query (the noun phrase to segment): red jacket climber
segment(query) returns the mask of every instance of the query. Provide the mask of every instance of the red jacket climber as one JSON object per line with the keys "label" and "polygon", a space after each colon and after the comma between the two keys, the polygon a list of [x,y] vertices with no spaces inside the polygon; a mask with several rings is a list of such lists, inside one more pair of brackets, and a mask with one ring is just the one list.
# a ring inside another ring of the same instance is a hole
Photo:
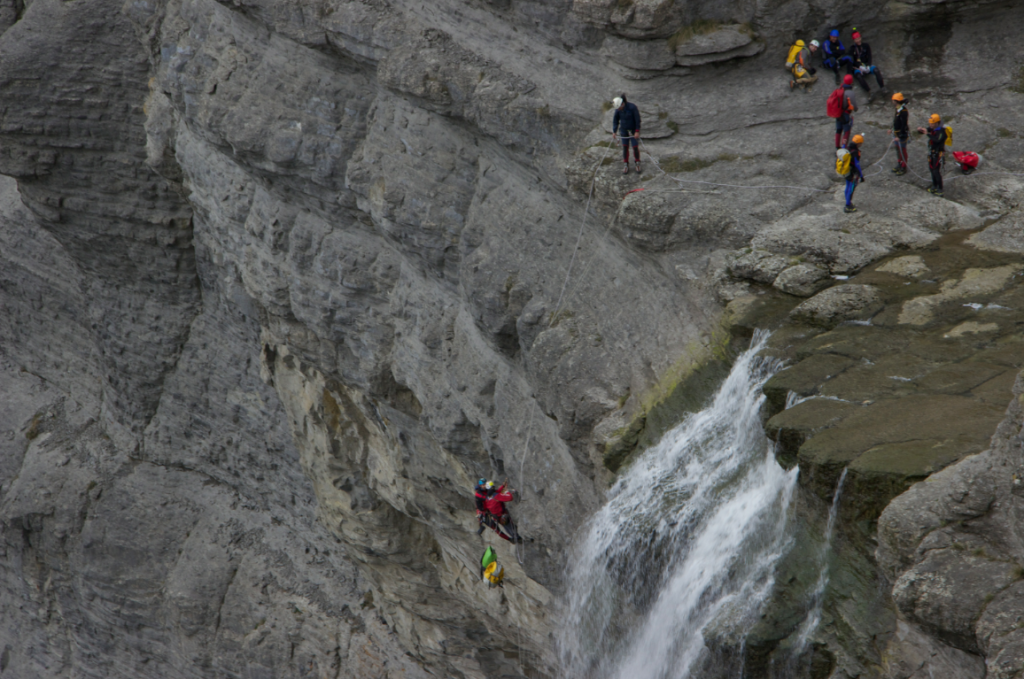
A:
{"label": "red jacket climber", "polygon": [[487,490],[487,497],[484,503],[485,509],[497,518],[501,518],[507,512],[504,503],[514,500],[511,492],[505,491],[506,485],[504,484],[495,490],[492,482]]}

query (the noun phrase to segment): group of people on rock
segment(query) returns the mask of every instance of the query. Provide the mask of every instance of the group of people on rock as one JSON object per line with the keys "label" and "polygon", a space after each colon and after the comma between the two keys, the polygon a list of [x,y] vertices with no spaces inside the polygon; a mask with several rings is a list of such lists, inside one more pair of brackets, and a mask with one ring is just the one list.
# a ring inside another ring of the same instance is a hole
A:
{"label": "group of people on rock", "polygon": [[848,50],[841,40],[839,30],[832,30],[824,41],[812,40],[808,44],[798,39],[790,49],[786,65],[793,77],[790,81],[790,89],[794,88],[798,85],[805,88],[817,81],[817,70],[812,64],[813,56],[820,50],[821,66],[834,72],[836,85],[840,83],[840,70],[845,67],[847,75],[851,81],[855,80],[868,94],[871,90],[865,77],[873,75],[880,90],[885,87],[881,71],[873,63],[870,45],[864,41],[861,33],[855,28],[852,34],[853,43]]}
{"label": "group of people on rock", "polygon": [[[830,96],[830,105],[834,97],[837,109],[828,113],[836,119],[835,144],[837,155],[837,171],[843,175],[846,182],[844,211],[849,213],[858,210],[851,202],[857,183],[864,181],[860,148],[864,140],[862,134],[852,134],[854,118],[858,105],[853,89],[855,81],[867,94],[871,92],[866,77],[873,74],[880,90],[885,88],[884,78],[878,67],[873,64],[870,45],[864,41],[862,34],[855,27],[852,34],[853,43],[848,50],[844,45],[838,30],[831,30],[825,41],[812,40],[808,43],[798,39],[789,49],[786,66],[792,77],[789,83],[791,90],[799,86],[805,90],[818,80],[817,70],[812,63],[815,54],[820,51],[821,66],[832,71],[837,85],[842,85]],[[931,114],[927,127],[916,128],[918,132],[928,136],[929,162],[932,184],[928,191],[939,196],[943,195],[942,169],[944,164],[949,128],[943,125],[939,114]],[[910,135],[909,115],[906,98],[901,92],[891,96],[895,111],[890,133],[896,150],[897,162],[892,171],[897,175],[904,175],[908,169],[907,143]],[[847,73],[841,76],[840,70],[845,67]],[[963,166],[966,173],[970,168]]]}

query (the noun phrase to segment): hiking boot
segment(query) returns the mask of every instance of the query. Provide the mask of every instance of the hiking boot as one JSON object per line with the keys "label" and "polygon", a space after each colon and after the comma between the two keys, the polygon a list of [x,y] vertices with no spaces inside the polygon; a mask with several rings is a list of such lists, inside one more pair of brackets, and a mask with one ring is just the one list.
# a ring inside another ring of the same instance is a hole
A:
{"label": "hiking boot", "polygon": [[906,174],[907,170],[904,168],[898,168],[895,172],[896,175],[899,176]]}
{"label": "hiking boot", "polygon": [[937,189],[933,186],[931,187],[930,187],[926,190],[930,193],[933,194],[937,193]]}
{"label": "hiking boot", "polygon": [[933,194],[938,197],[943,197],[944,195],[943,191],[939,189],[933,191]]}
{"label": "hiking boot", "polygon": [[789,86],[790,90],[793,90],[796,84],[795,81],[791,80],[789,82]]}
{"label": "hiking boot", "polygon": [[629,165],[627,161],[624,165],[623,175],[624,174],[625,175],[629,173]]}
{"label": "hiking boot", "polygon": [[891,169],[891,172],[898,174],[899,173],[901,168],[898,166]]}
{"label": "hiking boot", "polygon": [[851,204],[844,207],[844,212],[847,213],[852,213],[857,211],[857,208],[853,205]]}
{"label": "hiking boot", "polygon": [[636,161],[635,165],[636,171],[639,174],[643,173],[642,172],[641,165],[640,161]]}

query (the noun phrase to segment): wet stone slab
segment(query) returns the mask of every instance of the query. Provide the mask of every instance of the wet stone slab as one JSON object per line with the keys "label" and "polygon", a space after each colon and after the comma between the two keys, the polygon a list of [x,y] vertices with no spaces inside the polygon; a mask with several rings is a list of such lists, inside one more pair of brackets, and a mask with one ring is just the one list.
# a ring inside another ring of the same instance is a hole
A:
{"label": "wet stone slab", "polygon": [[[1012,397],[1011,389],[1024,360],[1024,263],[1018,254],[992,252],[973,247],[970,231],[943,237],[937,244],[913,256],[894,256],[880,260],[847,280],[837,281],[829,291],[848,286],[872,286],[880,302],[870,316],[826,329],[787,311],[805,302],[797,297],[765,294],[757,301],[738,302],[736,318],[746,325],[772,319],[778,327],[768,352],[787,361],[787,366],[765,384],[767,432],[777,443],[777,455],[783,465],[801,465],[801,483],[828,501],[844,468],[849,468],[847,482],[860,518],[871,523],[890,500],[912,484],[969,455],[985,450]],[[797,404],[785,410],[787,399]]]}

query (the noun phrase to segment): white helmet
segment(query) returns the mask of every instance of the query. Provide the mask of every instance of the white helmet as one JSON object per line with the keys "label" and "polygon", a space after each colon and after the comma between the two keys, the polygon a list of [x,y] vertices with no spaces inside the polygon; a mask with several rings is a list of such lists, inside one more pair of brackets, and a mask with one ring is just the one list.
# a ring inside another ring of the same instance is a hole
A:
{"label": "white helmet", "polygon": [[819,41],[815,40],[811,40],[810,43],[811,47],[812,46],[816,48],[821,46],[820,45]]}

